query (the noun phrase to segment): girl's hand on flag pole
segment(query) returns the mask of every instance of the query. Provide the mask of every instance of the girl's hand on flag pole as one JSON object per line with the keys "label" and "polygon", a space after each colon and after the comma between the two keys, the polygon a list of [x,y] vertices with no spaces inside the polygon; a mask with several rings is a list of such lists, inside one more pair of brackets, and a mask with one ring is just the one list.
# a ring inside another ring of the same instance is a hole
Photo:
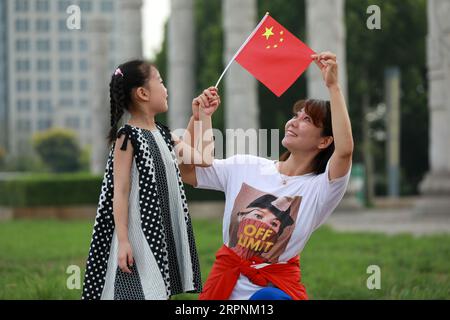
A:
{"label": "girl's hand on flag pole", "polygon": [[338,84],[338,66],[335,54],[330,52],[323,52],[318,54],[315,54],[311,56],[316,64],[319,68],[322,74],[324,80],[327,87],[330,88]]}
{"label": "girl's hand on flag pole", "polygon": [[217,109],[221,102],[219,94],[218,96],[217,88],[213,87],[204,90],[203,93],[193,100],[192,104],[192,108],[193,114],[195,120],[199,120],[199,114],[200,108],[207,116],[211,116]]}

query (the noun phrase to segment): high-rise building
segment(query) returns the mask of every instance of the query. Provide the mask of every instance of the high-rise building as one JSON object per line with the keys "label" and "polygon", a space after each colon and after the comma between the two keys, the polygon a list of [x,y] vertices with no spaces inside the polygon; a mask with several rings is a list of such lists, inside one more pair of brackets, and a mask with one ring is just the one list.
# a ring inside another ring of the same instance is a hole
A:
{"label": "high-rise building", "polygon": [[7,74],[6,70],[7,66],[6,61],[7,63],[7,45],[6,47],[7,41],[6,16],[6,1],[0,1],[0,149],[6,150],[7,142],[7,83],[6,78]]}
{"label": "high-rise building", "polygon": [[[106,19],[113,26],[107,35],[109,39],[109,50],[103,58],[109,62],[111,73],[117,62],[117,51],[121,49],[117,42],[117,32],[121,27],[114,23],[119,12],[122,0],[1,0],[0,13],[5,14],[5,19],[0,18],[0,38],[6,29],[6,40],[0,42],[0,77],[6,77],[5,81],[0,81],[0,90],[6,90],[6,95],[0,94],[0,99],[7,96],[7,107],[3,109],[3,100],[0,100],[0,121],[4,110],[7,126],[7,150],[10,155],[26,154],[31,152],[31,138],[34,133],[54,127],[70,128],[76,132],[82,146],[92,143],[91,102],[93,95],[106,93],[93,92],[93,82],[96,78],[93,67],[99,57],[91,54],[91,49],[97,40],[88,26],[89,22],[95,19]],[[77,12],[79,7],[80,28],[76,29]],[[138,32],[128,37],[137,37],[140,41],[141,34]],[[140,6],[136,6],[136,10],[140,13]],[[7,55],[5,59],[2,52]]]}

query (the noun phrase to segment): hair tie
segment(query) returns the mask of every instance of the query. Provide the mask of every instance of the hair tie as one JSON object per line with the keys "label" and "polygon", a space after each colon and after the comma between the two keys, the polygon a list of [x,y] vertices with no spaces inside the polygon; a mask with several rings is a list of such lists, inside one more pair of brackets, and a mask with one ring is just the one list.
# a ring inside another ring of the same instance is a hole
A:
{"label": "hair tie", "polygon": [[117,75],[121,75],[123,77],[124,76],[120,68],[117,68],[115,71],[114,75],[117,76]]}

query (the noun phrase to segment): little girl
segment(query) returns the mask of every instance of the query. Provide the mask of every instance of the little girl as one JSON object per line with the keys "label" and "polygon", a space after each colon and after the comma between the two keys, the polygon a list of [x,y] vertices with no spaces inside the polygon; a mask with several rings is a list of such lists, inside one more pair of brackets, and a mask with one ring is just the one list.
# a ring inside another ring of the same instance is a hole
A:
{"label": "little girl", "polygon": [[[84,279],[82,299],[168,299],[173,295],[185,292],[198,293],[202,291],[199,263],[184,189],[177,161],[177,154],[192,154],[188,161],[195,160],[203,167],[212,163],[212,155],[204,156],[201,150],[195,150],[183,141],[172,135],[168,128],[154,119],[155,115],[167,111],[167,91],[156,67],[143,61],[133,60],[119,66],[110,81],[111,127],[108,140],[112,145],[106,166]],[[206,133],[211,127],[211,115],[221,102],[215,88],[209,88],[193,101],[192,106],[203,125],[203,148],[210,147],[213,142],[212,136]],[[126,110],[131,114],[130,121],[118,130],[118,123]],[[191,117],[190,127],[195,119]]]}

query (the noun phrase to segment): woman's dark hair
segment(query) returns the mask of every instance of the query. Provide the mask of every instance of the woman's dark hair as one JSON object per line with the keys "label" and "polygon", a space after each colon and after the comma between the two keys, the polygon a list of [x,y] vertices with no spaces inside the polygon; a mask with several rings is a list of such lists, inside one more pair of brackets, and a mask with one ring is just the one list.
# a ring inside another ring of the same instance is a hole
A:
{"label": "woman's dark hair", "polygon": [[129,110],[132,100],[132,90],[135,88],[144,86],[151,77],[152,67],[153,65],[142,60],[132,60],[118,66],[111,78],[110,85],[110,97],[111,119],[111,128],[108,136],[108,140],[110,144],[117,139],[117,133],[119,122],[123,115],[125,110]]}
{"label": "woman's dark hair", "polygon": [[[304,112],[310,116],[314,125],[318,127],[322,128],[322,137],[333,136],[331,116],[331,107],[329,101],[312,99],[308,99],[306,100],[301,100],[296,102],[293,107],[293,113],[296,113],[304,109]],[[324,172],[328,161],[331,157],[335,149],[334,140],[328,147],[318,153],[313,160],[313,170],[315,174],[320,174]],[[288,151],[280,155],[280,161],[285,161],[290,157],[290,152]]]}

